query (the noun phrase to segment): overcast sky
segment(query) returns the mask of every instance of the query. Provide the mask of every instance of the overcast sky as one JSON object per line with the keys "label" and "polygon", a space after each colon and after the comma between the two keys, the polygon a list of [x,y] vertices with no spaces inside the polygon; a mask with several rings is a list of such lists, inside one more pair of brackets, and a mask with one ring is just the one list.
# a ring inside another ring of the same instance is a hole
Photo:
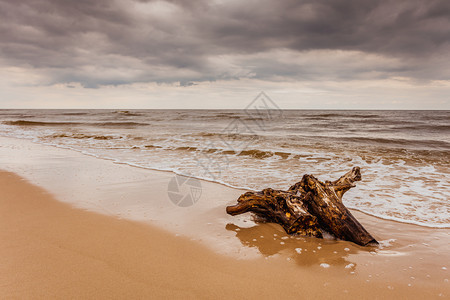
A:
{"label": "overcast sky", "polygon": [[106,0],[0,0],[0,108],[244,108],[260,91],[264,91],[282,108],[424,109],[450,109],[450,1],[446,0],[340,0],[318,1],[284,0],[280,1],[196,0],[184,1]]}

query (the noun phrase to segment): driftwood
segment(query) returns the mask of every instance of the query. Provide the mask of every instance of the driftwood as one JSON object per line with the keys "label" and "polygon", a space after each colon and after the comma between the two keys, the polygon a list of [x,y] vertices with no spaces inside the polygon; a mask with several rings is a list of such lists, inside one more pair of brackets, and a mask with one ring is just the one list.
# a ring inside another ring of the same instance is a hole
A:
{"label": "driftwood", "polygon": [[301,181],[290,187],[288,191],[274,190],[269,188],[258,192],[248,192],[240,196],[237,204],[226,208],[227,214],[236,215],[251,211],[266,221],[280,224],[288,234],[298,234],[317,237],[322,237],[322,230],[330,233],[340,239],[350,241],[363,246],[377,242],[363,227],[342,203],[342,197],[346,191],[355,186],[354,182],[361,180],[360,167],[355,167],[337,180],[321,182],[312,175],[304,175]]}

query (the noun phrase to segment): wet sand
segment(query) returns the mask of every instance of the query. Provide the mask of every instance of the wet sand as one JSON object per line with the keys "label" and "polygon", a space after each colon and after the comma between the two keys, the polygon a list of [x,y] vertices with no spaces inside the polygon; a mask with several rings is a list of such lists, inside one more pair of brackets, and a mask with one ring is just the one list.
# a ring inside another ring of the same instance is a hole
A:
{"label": "wet sand", "polygon": [[0,168],[17,173],[0,171],[0,298],[86,297],[90,298],[157,297],[196,298],[223,298],[236,297],[257,298],[282,297],[300,299],[314,298],[411,299],[442,299],[450,296],[449,275],[448,271],[450,230],[428,228],[383,220],[357,212],[353,212],[370,233],[382,242],[382,247],[362,247],[342,241],[287,236],[278,225],[254,223],[250,214],[234,217],[225,214],[223,206],[232,203],[242,191],[216,184],[202,181],[202,197],[193,207],[178,208],[167,198],[167,187],[174,174],[139,169],[85,156],[72,151],[34,144],[29,142],[2,138],[0,145]]}

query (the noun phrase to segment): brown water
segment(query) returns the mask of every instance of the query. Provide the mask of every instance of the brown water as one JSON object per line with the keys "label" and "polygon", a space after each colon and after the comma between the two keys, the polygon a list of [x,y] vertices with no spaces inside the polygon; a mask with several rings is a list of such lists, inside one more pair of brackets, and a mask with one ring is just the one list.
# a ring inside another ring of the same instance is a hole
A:
{"label": "brown water", "polygon": [[261,189],[267,187],[286,188],[300,179],[304,173],[310,173],[324,180],[338,177],[355,165],[361,166],[363,179],[356,188],[347,193],[344,202],[347,206],[375,216],[432,227],[450,227],[450,111],[306,111],[298,110],[263,112],[259,111],[185,110],[137,110],[125,111],[103,110],[0,110],[0,135],[31,139],[37,142],[74,149],[97,157],[146,168],[164,170],[223,183],[231,186],[255,189]]}

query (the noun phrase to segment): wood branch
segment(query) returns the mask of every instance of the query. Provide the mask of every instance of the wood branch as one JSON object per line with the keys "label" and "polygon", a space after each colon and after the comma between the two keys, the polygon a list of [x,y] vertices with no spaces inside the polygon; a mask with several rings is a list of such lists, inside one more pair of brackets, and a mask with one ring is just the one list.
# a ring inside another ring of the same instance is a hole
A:
{"label": "wood branch", "polygon": [[353,169],[342,176],[337,180],[332,182],[331,185],[334,189],[339,199],[342,199],[343,194],[351,188],[357,186],[353,183],[356,181],[360,181],[361,179],[360,167],[354,167]]}
{"label": "wood branch", "polygon": [[288,191],[266,189],[260,192],[247,192],[239,197],[237,205],[227,207],[227,213],[231,215],[241,214],[249,211],[270,222],[278,223],[290,234],[298,234],[322,237],[322,231],[326,231],[341,239],[350,241],[363,246],[377,242],[363,227],[342,203],[342,197],[346,191],[355,186],[354,182],[361,180],[361,175],[359,167],[355,167],[350,171],[335,181],[322,182],[311,175],[304,175],[301,181],[290,187]]}
{"label": "wood branch", "polygon": [[356,167],[336,181],[323,183],[311,175],[305,175],[299,185],[304,192],[311,193],[312,197],[309,198],[313,201],[307,201],[308,210],[319,219],[320,227],[341,239],[351,241],[364,246],[370,243],[376,243],[376,240],[371,236],[342,203],[342,195],[352,187],[355,181],[361,180],[360,168]]}
{"label": "wood branch", "polygon": [[259,217],[267,221],[280,224],[288,234],[299,234],[318,237],[323,237],[318,225],[317,218],[309,213],[303,202],[305,197],[310,197],[309,194],[300,197],[286,191],[274,190],[269,188],[259,192],[248,192],[242,195],[238,199],[238,204],[233,206],[228,206],[226,210],[228,214],[233,215],[241,214],[250,211],[254,213]]}

